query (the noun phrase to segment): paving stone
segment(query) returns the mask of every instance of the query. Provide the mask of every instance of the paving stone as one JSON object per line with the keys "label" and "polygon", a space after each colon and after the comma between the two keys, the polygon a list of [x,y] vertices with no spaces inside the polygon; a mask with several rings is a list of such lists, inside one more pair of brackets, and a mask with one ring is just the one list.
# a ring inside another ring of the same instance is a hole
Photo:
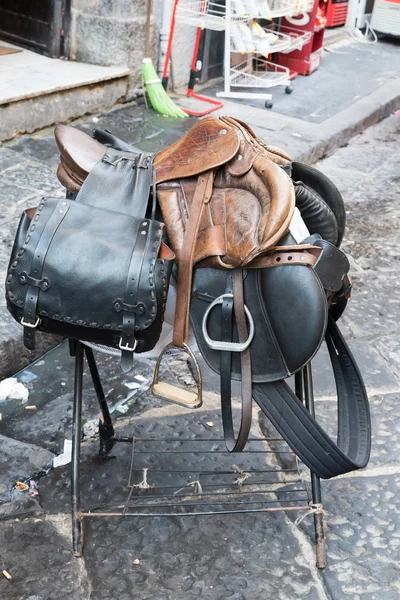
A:
{"label": "paving stone", "polygon": [[35,193],[49,194],[53,192],[60,192],[61,187],[56,175],[56,171],[47,165],[37,161],[30,161],[22,165],[6,171],[8,172],[3,175],[3,182],[5,177],[8,184],[15,185]]}
{"label": "paving stone", "polygon": [[22,495],[17,497],[11,502],[0,504],[0,520],[30,517],[42,516],[44,512],[37,499],[26,495]]}
{"label": "paving stone", "polygon": [[[14,226],[12,230],[14,237],[18,221],[18,219],[24,209],[32,206],[34,201],[39,202],[42,195],[40,190],[31,190],[9,182],[8,171],[7,174],[0,175],[0,184],[2,192],[2,204],[3,210],[2,219],[2,223],[7,223],[12,220]],[[3,236],[5,232],[2,229]],[[6,231],[8,232],[8,227]]]}
{"label": "paving stone", "polygon": [[400,333],[395,333],[392,335],[380,337],[373,341],[374,345],[383,357],[387,360],[390,365],[390,368],[400,382]]}
{"label": "paving stone", "polygon": [[[98,600],[107,600],[111,589],[122,600],[129,600],[133,589],[138,600],[154,598],[155,590],[160,600],[180,600],[198,598],[241,600],[272,597],[281,600],[319,597],[309,567],[305,564],[298,544],[292,536],[287,537],[287,528],[284,515],[235,515],[228,517],[199,518],[195,517],[179,518],[132,520],[101,522],[94,520],[89,523],[88,533],[93,542],[88,549],[86,560],[89,576],[92,582],[92,592]],[[116,534],[120,544],[110,552],[109,540]],[[115,571],[114,560],[119,564],[119,570]],[[141,564],[133,564],[134,559],[139,559]],[[102,570],[97,569],[98,564],[102,564]]]}
{"label": "paving stone", "polygon": [[0,494],[0,502],[10,501],[10,491],[15,482],[21,478],[25,479],[32,473],[43,469],[52,459],[54,455],[48,451],[31,444],[23,443],[8,437],[0,435],[0,451],[2,455],[2,462],[0,468],[0,484],[2,492]]}
{"label": "paving stone", "polygon": [[335,169],[346,169],[354,165],[357,165],[357,170],[362,173],[368,174],[373,170],[378,168],[386,162],[388,154],[388,149],[386,144],[379,146],[375,146],[374,152],[366,152],[363,144],[352,144],[351,142],[334,155],[326,160],[322,161],[322,168],[328,167],[333,164]]}
{"label": "paving stone", "polygon": [[19,161],[27,160],[32,160],[42,162],[51,167],[57,167],[59,159],[59,152],[52,129],[50,129],[32,136],[25,135],[20,137],[11,143],[12,150],[8,147],[2,149],[18,154]]}
{"label": "paving stone", "polygon": [[371,340],[378,336],[391,334],[398,329],[398,318],[400,307],[400,296],[393,291],[397,289],[397,274],[392,272],[381,273],[376,271],[365,272],[353,274],[354,292],[354,299],[348,303],[342,320],[349,324],[355,338]]}
{"label": "paving stone", "polygon": [[14,167],[16,165],[21,162],[21,156],[15,152],[16,151],[5,147],[0,147],[0,173],[4,171],[10,167]]}
{"label": "paving stone", "polygon": [[[391,363],[385,360],[380,353],[376,351],[370,341],[349,339],[347,341],[358,365],[361,365],[361,370],[365,385],[369,394],[382,393],[387,393],[393,391],[400,391],[400,380],[393,373]],[[312,364],[313,368],[314,390],[316,396],[320,397],[336,395],[336,389],[328,352],[324,343],[317,355],[313,360]]]}
{"label": "paving stone", "polygon": [[41,519],[21,521],[16,520],[5,523],[0,527],[0,547],[8,552],[2,554],[1,560],[4,568],[13,576],[11,582],[1,576],[0,583],[0,597],[4,600],[81,600],[88,600],[90,591],[82,561],[72,557],[69,542],[51,523]]}
{"label": "paving stone", "polygon": [[323,483],[323,492],[325,497],[324,506],[329,513],[327,518],[328,554],[328,565],[321,575],[330,597],[342,600],[349,598],[353,600],[393,600],[400,596],[400,570],[398,558],[400,542],[400,532],[398,526],[398,521],[400,510],[400,474],[366,478],[341,479]]}

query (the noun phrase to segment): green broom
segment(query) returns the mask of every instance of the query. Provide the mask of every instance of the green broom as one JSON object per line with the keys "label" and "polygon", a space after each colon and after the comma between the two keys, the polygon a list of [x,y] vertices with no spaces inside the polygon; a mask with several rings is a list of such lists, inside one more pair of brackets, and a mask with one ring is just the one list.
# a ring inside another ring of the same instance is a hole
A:
{"label": "green broom", "polygon": [[[165,91],[150,58],[143,58],[142,63],[142,78],[147,90],[148,97],[152,106],[155,111],[166,116],[178,118],[182,118],[187,117],[187,114],[175,104]],[[147,0],[147,7],[146,32],[146,56],[148,57],[150,53],[150,22],[152,6],[152,0]]]}

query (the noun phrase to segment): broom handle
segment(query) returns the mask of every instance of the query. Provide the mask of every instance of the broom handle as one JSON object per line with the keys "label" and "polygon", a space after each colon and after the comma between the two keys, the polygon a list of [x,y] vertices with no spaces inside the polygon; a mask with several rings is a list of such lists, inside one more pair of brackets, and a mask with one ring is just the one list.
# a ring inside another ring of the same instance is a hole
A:
{"label": "broom handle", "polygon": [[148,59],[150,56],[150,25],[151,21],[152,5],[152,0],[147,0],[147,5],[146,26],[146,48],[145,55]]}
{"label": "broom handle", "polygon": [[162,77],[162,84],[164,89],[166,89],[168,84],[168,77],[169,79],[168,71],[171,54],[172,44],[175,27],[175,21],[177,6],[179,0],[174,0],[173,12],[172,13],[170,32],[168,42],[165,58],[164,67]]}

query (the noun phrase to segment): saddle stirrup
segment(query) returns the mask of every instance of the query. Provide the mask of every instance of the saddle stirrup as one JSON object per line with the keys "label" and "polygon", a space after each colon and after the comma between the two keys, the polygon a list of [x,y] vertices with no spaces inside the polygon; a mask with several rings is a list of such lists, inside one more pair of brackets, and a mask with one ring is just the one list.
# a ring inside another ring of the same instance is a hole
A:
{"label": "saddle stirrup", "polygon": [[[157,397],[168,400],[184,407],[194,409],[199,408],[203,405],[202,390],[202,380],[201,369],[195,356],[189,346],[185,343],[182,348],[177,346],[172,341],[163,349],[159,356],[155,367],[152,388],[152,393]],[[179,349],[187,354],[192,360],[196,368],[197,380],[197,394],[180,387],[170,384],[164,381],[159,382],[159,371],[162,360],[165,354],[173,348]]]}

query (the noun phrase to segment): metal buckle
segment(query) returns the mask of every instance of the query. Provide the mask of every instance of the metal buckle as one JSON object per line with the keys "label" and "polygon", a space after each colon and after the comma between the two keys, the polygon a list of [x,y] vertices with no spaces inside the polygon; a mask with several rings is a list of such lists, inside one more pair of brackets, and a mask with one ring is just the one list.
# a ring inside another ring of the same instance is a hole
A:
{"label": "metal buckle", "polygon": [[202,380],[201,371],[196,357],[187,344],[185,344],[179,349],[187,353],[195,364],[197,375],[197,394],[176,386],[170,384],[166,382],[159,382],[159,370],[162,359],[166,352],[173,348],[179,348],[171,342],[164,349],[159,356],[155,368],[152,389],[152,393],[157,397],[168,400],[172,402],[188,408],[199,408],[203,405],[202,396]]}
{"label": "metal buckle", "polygon": [[134,338],[134,343],[133,347],[129,346],[129,344],[123,345],[122,342],[122,336],[119,343],[119,349],[122,351],[127,351],[134,352],[136,348],[138,342],[137,339]]}
{"label": "metal buckle", "polygon": [[217,305],[223,303],[224,299],[231,298],[234,300],[234,295],[231,293],[225,293],[214,300],[207,309],[204,315],[202,323],[202,330],[203,336],[207,344],[211,349],[215,350],[233,352],[242,352],[246,350],[252,342],[255,331],[254,322],[251,313],[245,304],[244,306],[244,310],[249,322],[249,332],[247,340],[243,343],[235,342],[225,342],[211,339],[207,330],[207,323],[210,312]]}
{"label": "metal buckle", "polygon": [[23,316],[20,323],[25,327],[32,328],[36,328],[39,323],[40,319],[41,318],[37,317],[36,321],[34,324],[26,322],[24,319],[24,317]]}

